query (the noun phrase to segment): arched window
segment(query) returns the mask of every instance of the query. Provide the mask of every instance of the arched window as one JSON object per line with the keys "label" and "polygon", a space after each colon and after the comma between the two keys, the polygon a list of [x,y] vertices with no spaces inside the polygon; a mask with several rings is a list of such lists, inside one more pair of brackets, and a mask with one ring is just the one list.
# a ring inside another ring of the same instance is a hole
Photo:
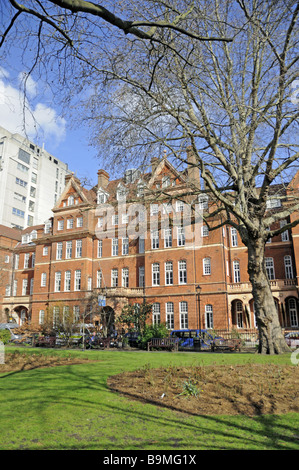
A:
{"label": "arched window", "polygon": [[203,261],[203,274],[206,275],[210,275],[211,273],[211,259],[209,258],[204,258]]}

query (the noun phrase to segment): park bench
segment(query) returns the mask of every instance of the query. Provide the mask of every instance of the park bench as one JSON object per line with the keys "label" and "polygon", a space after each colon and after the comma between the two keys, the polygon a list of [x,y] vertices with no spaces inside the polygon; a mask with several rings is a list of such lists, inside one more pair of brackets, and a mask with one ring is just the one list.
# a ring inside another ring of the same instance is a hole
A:
{"label": "park bench", "polygon": [[212,351],[217,350],[228,350],[232,351],[241,350],[241,343],[242,343],[241,339],[236,338],[230,339],[219,338],[215,338],[212,344]]}
{"label": "park bench", "polygon": [[147,344],[147,349],[149,352],[152,348],[163,349],[168,349],[172,351],[178,351],[178,338],[173,337],[175,338],[152,338]]}

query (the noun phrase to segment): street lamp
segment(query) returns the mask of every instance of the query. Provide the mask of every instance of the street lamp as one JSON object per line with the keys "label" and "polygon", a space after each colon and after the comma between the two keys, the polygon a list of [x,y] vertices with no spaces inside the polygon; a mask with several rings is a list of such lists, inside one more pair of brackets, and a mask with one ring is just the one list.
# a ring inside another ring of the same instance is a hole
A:
{"label": "street lamp", "polygon": [[201,328],[201,323],[200,306],[200,296],[202,289],[199,284],[198,286],[197,284],[196,288],[196,292],[198,300],[198,315],[199,331]]}

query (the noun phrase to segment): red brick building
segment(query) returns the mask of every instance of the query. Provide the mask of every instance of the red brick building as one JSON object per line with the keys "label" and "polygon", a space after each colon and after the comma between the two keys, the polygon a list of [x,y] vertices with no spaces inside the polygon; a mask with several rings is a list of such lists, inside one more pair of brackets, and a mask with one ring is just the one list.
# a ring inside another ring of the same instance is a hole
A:
{"label": "red brick building", "polygon": [[[13,245],[14,262],[7,285],[3,286],[2,315],[22,323],[25,319],[35,323],[42,322],[47,311],[74,313],[77,319],[90,310],[90,321],[98,321],[98,307],[90,300],[101,294],[107,299],[104,310],[112,312],[116,321],[124,305],[130,303],[139,304],[144,301],[152,304],[152,322],[165,322],[169,329],[189,328],[244,329],[255,327],[254,306],[247,271],[247,250],[235,230],[227,225],[210,231],[195,214],[200,210],[209,211],[212,203],[204,193],[196,198],[196,212],[189,213],[187,209],[194,198],[189,188],[195,184],[200,188],[199,175],[194,167],[179,174],[166,158],[152,160],[152,168],[148,174],[142,175],[137,171],[127,171],[123,178],[111,181],[104,170],[98,171],[98,185],[90,190],[85,189],[74,175],[67,175],[64,190],[53,211],[53,217],[41,226],[31,227],[21,232],[21,240],[11,237],[10,253]],[[293,229],[273,238],[266,248],[266,265],[282,327],[298,327],[298,293],[299,225]],[[299,179],[297,174],[289,190],[298,189]],[[275,206],[275,197],[269,202]],[[210,224],[219,225],[219,219]]]}

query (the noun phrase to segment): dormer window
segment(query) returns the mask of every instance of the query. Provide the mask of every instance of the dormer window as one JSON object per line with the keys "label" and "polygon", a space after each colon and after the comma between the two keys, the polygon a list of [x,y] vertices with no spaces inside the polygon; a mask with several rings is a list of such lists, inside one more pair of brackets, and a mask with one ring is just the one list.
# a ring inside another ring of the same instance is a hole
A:
{"label": "dormer window", "polygon": [[31,241],[37,238],[37,231],[35,230],[34,229],[31,233],[29,238],[30,240]]}
{"label": "dormer window", "polygon": [[116,194],[118,202],[119,201],[124,200],[126,196],[126,192],[127,192],[125,187],[121,185],[120,184],[117,190],[117,194]]}
{"label": "dormer window", "polygon": [[266,205],[267,209],[269,209],[281,207],[281,200],[278,198],[270,198],[269,200],[268,198]]}
{"label": "dormer window", "polygon": [[108,194],[102,190],[98,190],[97,195],[97,204],[105,204],[108,198]]}
{"label": "dormer window", "polygon": [[22,236],[22,244],[24,244],[28,243],[29,239],[29,238],[28,234],[26,234]]}
{"label": "dormer window", "polygon": [[68,206],[74,205],[74,195],[73,197],[72,195],[68,197]]}

